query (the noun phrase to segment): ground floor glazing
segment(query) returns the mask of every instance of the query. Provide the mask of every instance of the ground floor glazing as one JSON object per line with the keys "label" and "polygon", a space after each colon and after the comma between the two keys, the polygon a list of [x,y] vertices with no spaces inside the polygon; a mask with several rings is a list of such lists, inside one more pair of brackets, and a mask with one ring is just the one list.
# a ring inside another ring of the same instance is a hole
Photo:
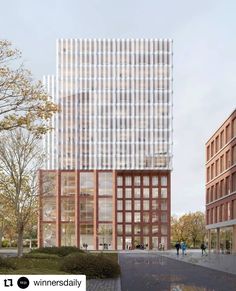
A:
{"label": "ground floor glazing", "polygon": [[40,197],[39,202],[40,206],[38,230],[38,242],[39,246],[62,246],[60,245],[73,246],[94,250],[103,249],[133,249],[138,246],[142,245],[149,249],[158,248],[161,244],[167,249],[170,243],[170,171],[73,171],[69,170],[51,171],[46,171],[40,170]]}

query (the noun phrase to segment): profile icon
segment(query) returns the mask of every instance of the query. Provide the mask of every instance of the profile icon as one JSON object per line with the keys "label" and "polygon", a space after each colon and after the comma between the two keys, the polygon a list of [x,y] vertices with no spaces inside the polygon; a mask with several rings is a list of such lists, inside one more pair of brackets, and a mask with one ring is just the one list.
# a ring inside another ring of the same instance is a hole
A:
{"label": "profile icon", "polygon": [[22,289],[26,289],[29,285],[29,281],[28,278],[24,277],[20,277],[17,281],[17,283],[18,287]]}

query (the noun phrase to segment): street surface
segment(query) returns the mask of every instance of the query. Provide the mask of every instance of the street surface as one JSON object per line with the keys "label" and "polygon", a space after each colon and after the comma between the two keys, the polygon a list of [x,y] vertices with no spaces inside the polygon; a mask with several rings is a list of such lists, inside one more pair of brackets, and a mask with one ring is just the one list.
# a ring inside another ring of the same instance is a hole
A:
{"label": "street surface", "polygon": [[167,290],[176,291],[236,291],[236,275],[231,274],[219,271],[185,262],[179,258],[179,260],[168,258],[160,253],[149,252],[151,253],[139,251],[141,252],[129,253],[119,253],[119,262],[122,270],[121,279],[121,287],[122,291],[165,291]]}

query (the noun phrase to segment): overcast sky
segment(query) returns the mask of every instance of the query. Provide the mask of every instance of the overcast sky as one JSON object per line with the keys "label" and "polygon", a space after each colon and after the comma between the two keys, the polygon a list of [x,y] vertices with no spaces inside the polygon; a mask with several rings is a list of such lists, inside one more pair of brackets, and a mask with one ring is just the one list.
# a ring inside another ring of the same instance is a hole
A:
{"label": "overcast sky", "polygon": [[0,37],[10,40],[22,51],[26,67],[32,70],[35,78],[41,79],[43,74],[55,74],[55,44],[57,38],[172,38],[174,42],[174,151],[172,182],[172,214],[181,214],[191,211],[204,210],[205,185],[205,142],[235,108],[236,98],[236,1],[204,0],[174,0],[170,1],[150,0],[9,0],[0,0]]}

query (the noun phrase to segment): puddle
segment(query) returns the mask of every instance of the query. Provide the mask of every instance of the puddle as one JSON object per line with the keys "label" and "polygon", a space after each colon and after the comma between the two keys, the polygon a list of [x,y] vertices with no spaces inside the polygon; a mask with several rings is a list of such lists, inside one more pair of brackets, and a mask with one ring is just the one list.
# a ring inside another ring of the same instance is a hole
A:
{"label": "puddle", "polygon": [[204,288],[193,285],[179,284],[171,284],[170,289],[170,291],[214,291],[214,289]]}

